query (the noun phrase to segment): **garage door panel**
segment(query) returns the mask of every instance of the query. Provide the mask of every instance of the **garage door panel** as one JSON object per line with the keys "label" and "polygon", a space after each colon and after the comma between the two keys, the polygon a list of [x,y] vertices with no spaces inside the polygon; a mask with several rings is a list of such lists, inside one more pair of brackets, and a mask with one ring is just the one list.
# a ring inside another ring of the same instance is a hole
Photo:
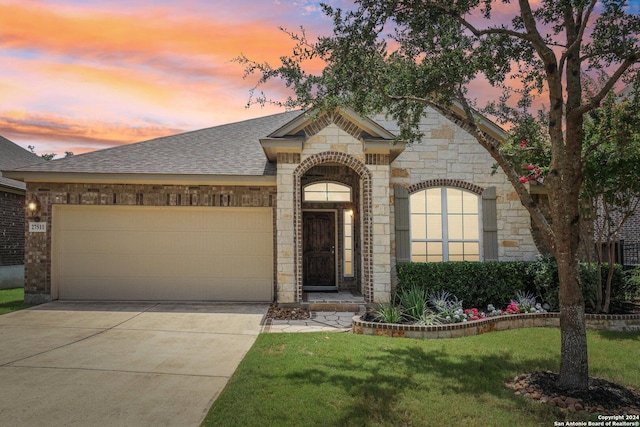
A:
{"label": "garage door panel", "polygon": [[[217,255],[227,253],[238,255],[253,254],[258,255],[270,250],[271,242],[269,242],[272,233],[239,233],[225,232],[221,233],[211,232],[198,233],[168,232],[146,232],[132,231],[123,236],[119,233],[114,231],[92,231],[93,239],[85,239],[87,230],[74,230],[66,233],[59,241],[58,249],[67,253],[83,254],[89,252],[99,254],[115,253],[122,254],[127,253],[136,254],[141,252],[151,254],[204,254]],[[224,247],[215,245],[215,241],[225,241]],[[247,246],[247,239],[253,239],[253,244]]]}
{"label": "garage door panel", "polygon": [[98,206],[63,206],[55,205],[53,220],[53,282],[61,299],[179,300],[271,301],[273,289],[273,247],[272,210],[265,208],[207,208],[173,207],[169,208]]}
{"label": "garage door panel", "polygon": [[198,293],[204,301],[219,300],[237,301],[237,294],[242,294],[245,298],[241,301],[268,301],[271,297],[271,293],[262,280],[240,280],[229,277],[227,286],[223,288],[213,287],[210,280],[206,278],[201,278],[189,281],[188,287],[180,280],[159,277],[153,285],[141,278],[124,278],[120,281],[114,282],[109,278],[94,278],[89,287],[84,277],[69,276],[65,280],[65,285],[60,291],[59,299],[92,300],[112,300],[114,294],[123,296],[118,300],[131,301],[149,300],[149,294],[155,295],[154,300],[194,301],[188,293]]}
{"label": "garage door panel", "polygon": [[77,256],[64,257],[58,264],[61,273],[57,276],[61,279],[68,276],[65,272],[73,272],[74,276],[111,277],[151,277],[210,277],[215,276],[226,279],[235,277],[248,278],[265,277],[271,273],[273,267],[271,257],[252,257],[252,268],[248,268],[245,260],[227,254],[214,257],[206,255],[189,256],[185,255],[139,255],[134,258],[130,255],[116,254],[77,254]]}

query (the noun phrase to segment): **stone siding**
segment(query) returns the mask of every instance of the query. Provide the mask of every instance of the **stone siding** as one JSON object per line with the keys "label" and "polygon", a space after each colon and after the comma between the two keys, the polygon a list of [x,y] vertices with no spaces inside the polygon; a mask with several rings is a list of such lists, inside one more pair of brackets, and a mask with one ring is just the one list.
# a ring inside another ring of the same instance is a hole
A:
{"label": "stone siding", "polygon": [[[40,203],[40,210],[37,214],[43,222],[47,223],[47,233],[26,233],[25,286],[25,301],[34,303],[49,301],[51,297],[51,250],[52,206],[56,204],[91,205],[189,206],[234,207],[276,207],[276,187],[242,187],[238,186],[176,185],[116,184],[81,184],[47,183],[27,183],[27,198],[37,197]],[[277,267],[274,261],[274,272]],[[276,243],[274,238],[274,252]]]}
{"label": "stone siding", "polygon": [[[421,131],[425,133],[423,140],[419,143],[408,145],[403,153],[392,162],[390,186],[399,185],[416,190],[435,180],[445,180],[450,183],[455,182],[456,186],[478,193],[478,189],[482,190],[488,187],[495,187],[497,195],[498,256],[500,260],[532,260],[539,253],[532,237],[530,215],[521,204],[517,194],[501,170],[492,176],[492,167],[495,162],[491,157],[472,135],[440,114],[430,110],[421,124]],[[378,119],[387,130],[398,134],[398,126],[380,116]],[[392,241],[395,227],[391,227]],[[395,254],[391,253],[393,258],[395,263]],[[390,204],[393,210],[393,199]]]}
{"label": "stone siding", "polygon": [[[358,259],[354,262],[359,268],[353,281],[368,302],[388,300],[391,292],[390,283],[391,268],[389,254],[391,249],[390,234],[389,179],[390,167],[387,155],[365,155],[359,128],[339,115],[326,115],[311,123],[305,129],[307,138],[304,142],[299,165],[281,161],[290,160],[283,155],[278,154],[278,209],[277,213],[278,229],[278,302],[302,302],[303,261],[302,246],[302,212],[304,208],[319,208],[315,205],[302,205],[302,185],[319,180],[336,180],[352,186],[354,197],[352,205],[357,216]],[[323,204],[322,208],[330,208],[330,204]],[[315,178],[319,173],[321,178]]]}

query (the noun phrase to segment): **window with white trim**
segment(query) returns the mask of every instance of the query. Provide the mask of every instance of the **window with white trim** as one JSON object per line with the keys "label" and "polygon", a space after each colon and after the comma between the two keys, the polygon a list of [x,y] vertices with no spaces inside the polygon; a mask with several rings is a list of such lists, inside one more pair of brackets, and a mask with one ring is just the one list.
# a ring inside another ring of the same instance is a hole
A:
{"label": "window with white trim", "polygon": [[353,224],[353,210],[344,210],[343,219],[343,225],[344,229],[343,236],[343,277],[353,277],[354,275],[353,267],[354,263],[353,232],[354,229]]}
{"label": "window with white trim", "polygon": [[304,187],[303,194],[304,201],[311,202],[351,202],[351,187],[342,184],[330,182],[320,182],[307,185]]}
{"label": "window with white trim", "polygon": [[481,257],[480,252],[481,242],[480,196],[474,193],[457,188],[447,187],[440,187],[426,189],[409,195],[410,216],[411,261],[416,262],[466,261],[480,261]]}

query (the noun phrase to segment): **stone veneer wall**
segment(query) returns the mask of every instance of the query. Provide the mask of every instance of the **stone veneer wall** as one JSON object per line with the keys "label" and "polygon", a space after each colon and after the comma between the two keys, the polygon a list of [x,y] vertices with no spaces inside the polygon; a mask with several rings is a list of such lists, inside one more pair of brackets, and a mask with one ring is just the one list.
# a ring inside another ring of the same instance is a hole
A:
{"label": "stone veneer wall", "polygon": [[389,182],[389,156],[365,154],[359,128],[339,115],[326,115],[311,123],[305,130],[307,138],[301,154],[278,153],[278,206],[277,211],[278,233],[278,302],[302,302],[302,248],[300,244],[302,233],[301,179],[308,170],[319,165],[336,165],[351,168],[360,178],[359,200],[361,257],[359,262],[363,296],[367,302],[388,301],[391,291],[390,282],[391,268],[389,256],[391,249],[390,233]]}
{"label": "stone veneer wall", "polygon": [[[41,221],[47,222],[47,233],[27,233],[25,244],[25,301],[33,304],[51,300],[51,251],[52,205],[57,204],[90,205],[192,206],[231,207],[276,207],[276,187],[253,187],[194,185],[102,184],[27,183],[27,200],[36,195],[40,203],[39,217]],[[274,259],[274,273],[277,266]],[[274,254],[276,243],[274,238]]]}
{"label": "stone veneer wall", "polygon": [[[447,182],[456,182],[458,187],[471,189],[496,187],[497,200],[498,254],[500,260],[533,260],[538,252],[530,231],[530,216],[521,203],[517,194],[501,170],[492,176],[492,167],[495,162],[473,136],[459,126],[435,111],[429,110],[421,125],[421,130],[424,134],[423,140],[419,143],[407,146],[404,152],[391,163],[391,185],[401,185],[409,189],[418,189],[426,183],[435,180],[447,180]],[[380,117],[376,117],[377,121],[388,130],[395,133],[399,132],[397,124]],[[393,224],[390,228],[393,242],[395,232]],[[393,263],[395,267],[395,246],[392,252]],[[393,192],[389,206],[393,209]]]}

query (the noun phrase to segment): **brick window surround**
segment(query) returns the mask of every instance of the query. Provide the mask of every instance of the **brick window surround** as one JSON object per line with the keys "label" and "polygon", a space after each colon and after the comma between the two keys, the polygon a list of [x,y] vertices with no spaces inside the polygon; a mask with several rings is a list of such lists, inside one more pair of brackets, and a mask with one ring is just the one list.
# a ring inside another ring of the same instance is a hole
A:
{"label": "brick window surround", "polygon": [[295,297],[296,301],[302,301],[302,291],[303,273],[302,269],[303,259],[302,235],[303,231],[302,214],[302,196],[301,179],[308,170],[315,166],[328,163],[342,165],[350,168],[360,177],[361,193],[359,202],[362,228],[361,241],[362,255],[361,280],[361,291],[366,302],[373,302],[373,247],[372,176],[365,164],[346,153],[332,151],[328,151],[313,155],[303,160],[294,171],[293,195],[294,203],[294,273],[296,282]]}

